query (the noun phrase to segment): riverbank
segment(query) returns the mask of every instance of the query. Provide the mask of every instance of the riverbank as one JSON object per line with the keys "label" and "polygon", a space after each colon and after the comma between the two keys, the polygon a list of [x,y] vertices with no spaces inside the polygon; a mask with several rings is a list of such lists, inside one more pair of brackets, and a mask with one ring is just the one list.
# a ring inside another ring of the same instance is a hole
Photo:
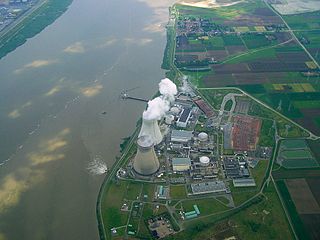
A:
{"label": "riverbank", "polygon": [[47,0],[42,2],[32,10],[27,16],[23,16],[17,20],[17,23],[13,23],[12,26],[8,26],[9,30],[4,30],[5,34],[1,34],[0,41],[0,59],[7,55],[9,53],[13,51],[18,47],[25,43],[28,39],[33,37],[39,33],[45,28],[54,22],[58,18],[66,11],[73,0],[65,0],[67,1],[59,0],[56,1],[52,0]]}

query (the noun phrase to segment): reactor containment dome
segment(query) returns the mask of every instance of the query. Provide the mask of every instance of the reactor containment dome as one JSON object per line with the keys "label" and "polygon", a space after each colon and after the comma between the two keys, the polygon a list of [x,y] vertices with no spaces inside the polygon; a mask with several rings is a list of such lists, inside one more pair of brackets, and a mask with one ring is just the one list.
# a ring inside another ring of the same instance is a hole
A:
{"label": "reactor containment dome", "polygon": [[200,157],[199,161],[200,159],[200,164],[203,166],[208,166],[210,162],[210,158],[206,156],[204,156]]}

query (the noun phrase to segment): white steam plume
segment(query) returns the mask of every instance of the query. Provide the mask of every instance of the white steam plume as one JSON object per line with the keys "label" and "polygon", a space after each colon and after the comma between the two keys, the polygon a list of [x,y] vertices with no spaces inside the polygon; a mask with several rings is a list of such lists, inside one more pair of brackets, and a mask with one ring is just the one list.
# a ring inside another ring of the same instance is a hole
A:
{"label": "white steam plume", "polygon": [[149,101],[148,104],[147,111],[146,109],[143,113],[143,118],[147,120],[160,120],[170,108],[170,102],[166,100],[165,101],[162,97],[158,97],[154,99]]}
{"label": "white steam plume", "polygon": [[170,102],[174,101],[174,97],[177,93],[177,88],[175,84],[170,80],[167,78],[160,80],[159,87],[159,89],[161,96],[158,97],[148,102],[148,107],[146,108],[148,109],[143,112],[143,119],[150,120],[160,120],[170,108]]}
{"label": "white steam plume", "polygon": [[162,79],[159,84],[159,90],[161,95],[164,96],[165,99],[170,101],[170,102],[174,101],[174,97],[177,93],[177,88],[176,86],[170,79],[166,78],[164,79]]}

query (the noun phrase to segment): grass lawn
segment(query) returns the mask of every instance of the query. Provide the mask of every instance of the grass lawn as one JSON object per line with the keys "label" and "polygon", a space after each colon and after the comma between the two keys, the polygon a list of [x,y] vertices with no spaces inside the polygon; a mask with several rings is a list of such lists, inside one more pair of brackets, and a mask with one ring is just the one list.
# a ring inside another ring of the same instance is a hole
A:
{"label": "grass lawn", "polygon": [[229,208],[224,205],[215,199],[213,198],[206,198],[208,199],[189,200],[183,201],[182,204],[184,211],[192,211],[194,210],[193,205],[197,205],[200,211],[200,216],[216,213],[229,209]]}
{"label": "grass lawn", "polygon": [[263,180],[265,176],[267,168],[268,168],[269,160],[260,160],[257,165],[254,169],[251,169],[251,172],[252,176],[254,179],[258,188],[260,188]]}
{"label": "grass lawn", "polygon": [[173,199],[183,199],[187,197],[186,192],[185,186],[184,185],[180,185],[176,186],[172,185],[171,187],[170,185],[170,197]]}
{"label": "grass lawn", "polygon": [[216,199],[223,203],[227,205],[228,204],[230,203],[229,199],[223,196],[219,196],[217,197],[216,198]]}
{"label": "grass lawn", "polygon": [[274,145],[275,137],[274,139],[275,130],[273,127],[273,121],[268,119],[263,119],[261,128],[260,133],[258,145],[262,146],[266,146],[271,147]]}
{"label": "grass lawn", "polygon": [[288,223],[277,194],[274,185],[271,183],[264,192],[266,196],[265,200],[260,203],[241,211],[237,214],[230,218],[230,220],[235,222],[237,231],[241,239],[247,239],[245,240],[256,239],[293,239]]}
{"label": "grass lawn", "polygon": [[106,232],[108,236],[110,236],[110,232],[109,230],[113,227],[117,227],[125,225],[127,222],[128,216],[128,212],[121,212],[120,209],[123,203],[123,201],[125,194],[127,186],[126,182],[121,181],[117,184],[113,182],[110,187],[105,194],[107,194],[103,197],[102,202],[102,216]]}
{"label": "grass lawn", "polygon": [[152,201],[154,199],[155,187],[155,185],[146,183],[143,183],[142,196],[147,195],[147,199],[145,199],[143,200]]}
{"label": "grass lawn", "polygon": [[139,196],[140,198],[140,196],[142,185],[141,183],[129,182],[127,186],[125,198],[131,200],[136,200]]}
{"label": "grass lawn", "polygon": [[251,187],[235,188],[232,184],[230,188],[231,190],[233,199],[235,206],[239,206],[240,205],[255,195],[258,191],[257,187]]}

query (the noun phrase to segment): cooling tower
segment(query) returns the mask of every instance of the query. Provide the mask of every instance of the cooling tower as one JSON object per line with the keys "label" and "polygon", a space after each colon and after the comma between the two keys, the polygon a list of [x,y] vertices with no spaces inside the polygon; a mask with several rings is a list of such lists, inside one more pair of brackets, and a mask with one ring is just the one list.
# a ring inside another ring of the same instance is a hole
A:
{"label": "cooling tower", "polygon": [[144,136],[139,137],[137,141],[138,147],[137,153],[134,159],[133,163],[133,167],[135,171],[139,174],[144,175],[149,175],[153,174],[158,171],[160,165],[157,157],[154,150],[154,145],[153,140],[150,136],[146,135],[142,135]]}
{"label": "cooling tower", "polygon": [[159,144],[162,140],[162,135],[159,127],[158,122],[156,119],[152,120],[148,120],[143,118],[142,126],[139,135],[139,137],[147,135],[150,136],[153,141],[154,145],[155,145]]}

